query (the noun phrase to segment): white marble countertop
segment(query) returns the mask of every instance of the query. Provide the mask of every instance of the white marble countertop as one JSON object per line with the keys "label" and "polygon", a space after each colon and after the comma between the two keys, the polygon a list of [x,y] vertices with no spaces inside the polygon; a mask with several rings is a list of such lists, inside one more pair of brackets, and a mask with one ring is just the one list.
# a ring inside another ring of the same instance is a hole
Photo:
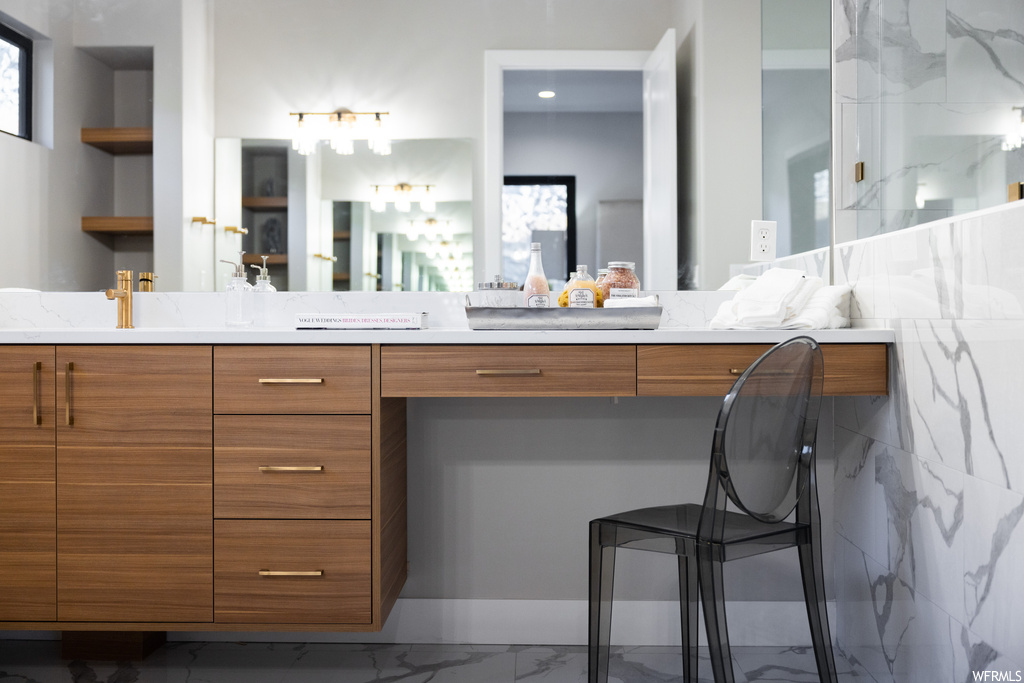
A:
{"label": "white marble countertop", "polygon": [[[116,306],[100,292],[68,293],[54,292],[0,293],[0,344],[499,344],[684,344],[773,343],[804,334],[824,343],[889,343],[895,340],[894,330],[881,328],[801,331],[793,330],[708,330],[708,324],[721,302],[731,298],[732,292],[658,292],[664,310],[658,330],[469,330],[465,312],[466,296],[460,293],[275,293],[269,300],[269,326],[237,329],[224,326],[224,293],[135,293],[134,329],[115,329]],[[296,330],[296,314],[325,313],[378,313],[383,312],[427,312],[427,330]]]}
{"label": "white marble countertop", "polygon": [[394,330],[298,330],[287,328],[146,328],[124,329],[66,328],[35,328],[31,329],[0,329],[0,344],[342,344],[655,344],[717,344],[776,343],[805,333],[821,343],[890,343],[894,341],[894,331],[889,329],[798,330],[717,330],[676,328],[653,330],[604,330],[502,331],[458,329]]}

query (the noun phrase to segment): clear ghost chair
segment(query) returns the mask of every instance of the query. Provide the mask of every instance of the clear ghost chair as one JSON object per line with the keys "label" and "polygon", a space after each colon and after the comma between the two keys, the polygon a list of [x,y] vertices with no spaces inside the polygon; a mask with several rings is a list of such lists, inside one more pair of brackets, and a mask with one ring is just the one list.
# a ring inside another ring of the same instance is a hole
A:
{"label": "clear ghost chair", "polygon": [[[820,680],[834,683],[837,679],[826,609],[820,538],[820,520],[815,472],[815,443],[823,377],[823,361],[819,345],[808,337],[797,337],[772,347],[741,374],[723,400],[714,431],[710,470],[703,504],[686,504],[638,509],[593,520],[590,525],[589,683],[606,683],[608,675],[615,554],[618,548],[631,548],[678,555],[684,681],[697,681],[698,598],[702,601],[714,681],[732,683],[734,678],[727,630],[722,566],[723,562],[797,546],[808,618]],[[726,509],[730,500],[736,509]]]}

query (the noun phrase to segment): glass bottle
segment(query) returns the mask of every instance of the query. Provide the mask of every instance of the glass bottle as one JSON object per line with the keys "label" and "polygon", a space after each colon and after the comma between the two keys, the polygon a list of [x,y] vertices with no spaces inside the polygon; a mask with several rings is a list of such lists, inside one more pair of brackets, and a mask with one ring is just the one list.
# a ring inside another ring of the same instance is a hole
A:
{"label": "glass bottle", "polygon": [[548,282],[544,273],[541,255],[541,243],[531,243],[530,258],[530,265],[523,289],[523,299],[526,307],[549,307],[550,291]]}
{"label": "glass bottle", "polygon": [[253,325],[254,312],[253,287],[247,281],[242,260],[245,251],[239,253],[239,263],[224,260],[220,260],[235,267],[232,276],[226,287],[226,315],[225,322],[228,327],[249,327]]}
{"label": "glass bottle", "polygon": [[567,286],[568,294],[567,306],[572,307],[594,308],[600,306],[597,294],[597,287],[593,277],[588,274],[586,265],[577,265],[577,269]]}
{"label": "glass bottle", "polygon": [[261,327],[265,327],[269,326],[271,317],[270,310],[271,302],[266,294],[277,291],[271,282],[266,262],[268,257],[262,255],[263,265],[251,264],[251,267],[258,271],[254,288],[254,321],[256,326]]}

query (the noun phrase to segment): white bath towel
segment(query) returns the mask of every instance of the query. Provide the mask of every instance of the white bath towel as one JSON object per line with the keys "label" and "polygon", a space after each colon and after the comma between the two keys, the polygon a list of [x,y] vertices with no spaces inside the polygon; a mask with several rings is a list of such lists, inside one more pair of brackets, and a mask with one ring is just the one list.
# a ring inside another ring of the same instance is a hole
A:
{"label": "white bath towel", "polygon": [[650,295],[642,297],[609,298],[603,302],[605,308],[648,307],[659,306],[659,301],[657,295]]}
{"label": "white bath towel", "polygon": [[850,297],[851,289],[850,285],[835,285],[823,287],[814,292],[802,309],[793,316],[784,321],[782,326],[789,329],[834,329],[848,327],[850,323],[849,319],[850,311]]}
{"label": "white bath towel", "polygon": [[782,327],[786,320],[798,314],[816,291],[824,285],[819,277],[807,277],[803,271],[790,269],[774,268],[765,272],[752,283],[738,292],[731,300],[722,303],[709,325],[711,329],[766,329]]}

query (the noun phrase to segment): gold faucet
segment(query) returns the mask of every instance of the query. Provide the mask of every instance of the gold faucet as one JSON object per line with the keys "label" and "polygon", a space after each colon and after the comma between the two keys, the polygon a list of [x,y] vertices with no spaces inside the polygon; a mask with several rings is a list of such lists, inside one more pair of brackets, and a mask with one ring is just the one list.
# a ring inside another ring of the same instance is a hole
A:
{"label": "gold faucet", "polygon": [[154,292],[154,281],[158,276],[151,272],[141,272],[139,275],[139,292]]}
{"label": "gold faucet", "polygon": [[110,300],[117,299],[117,329],[133,329],[133,272],[129,270],[118,270],[117,275],[117,289],[106,289],[106,297]]}

